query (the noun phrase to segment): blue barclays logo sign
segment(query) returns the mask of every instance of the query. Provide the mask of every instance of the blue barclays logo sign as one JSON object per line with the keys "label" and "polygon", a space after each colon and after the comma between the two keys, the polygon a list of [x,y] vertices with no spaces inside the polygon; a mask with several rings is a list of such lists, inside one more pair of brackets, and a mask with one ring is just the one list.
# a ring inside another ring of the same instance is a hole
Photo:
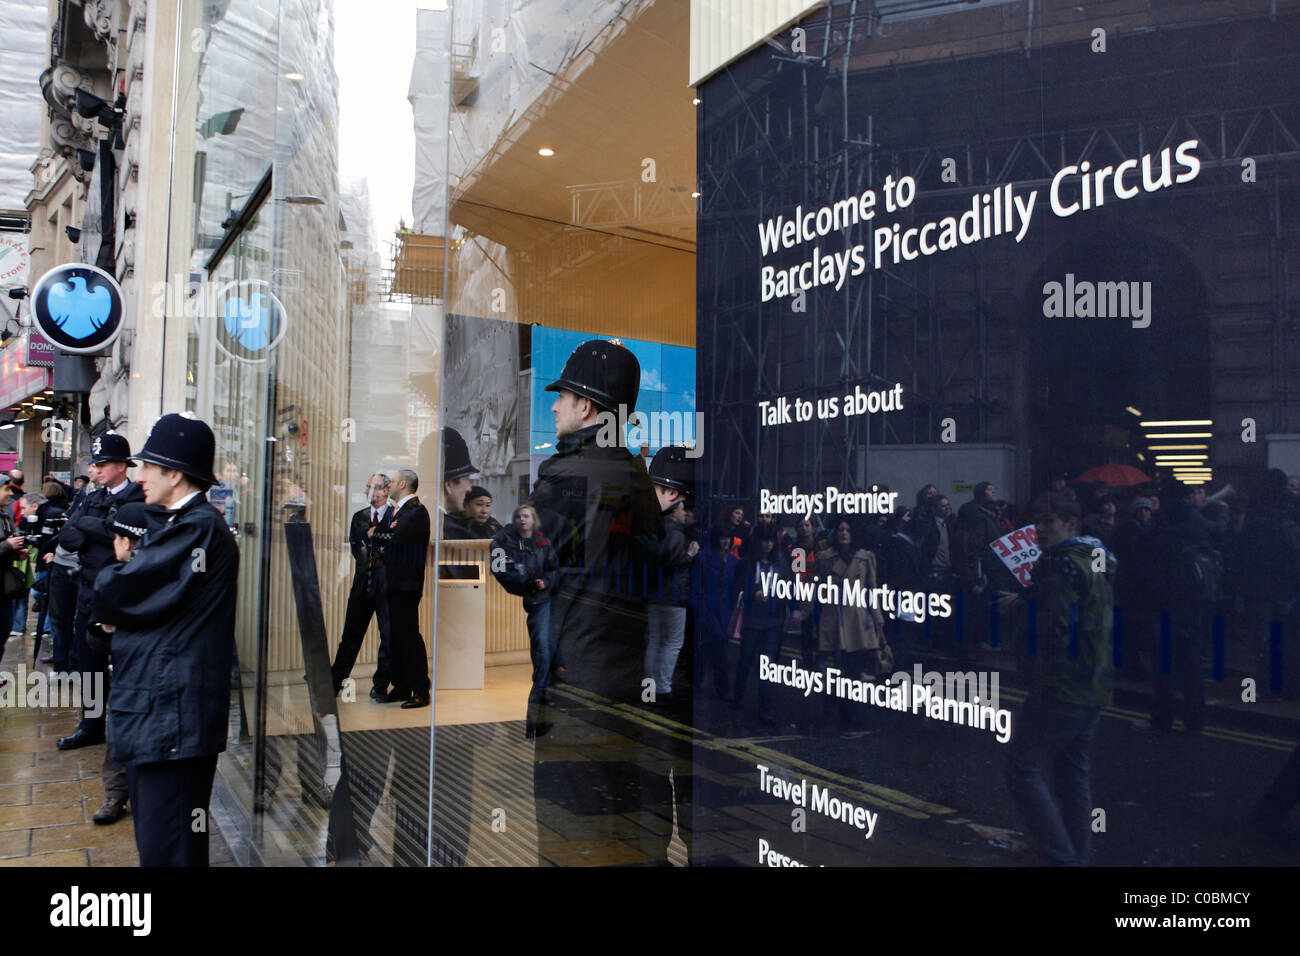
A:
{"label": "blue barclays logo sign", "polygon": [[283,306],[265,281],[247,281],[230,282],[218,292],[214,301],[217,321],[214,332],[216,343],[221,350],[234,359],[252,363],[263,361],[272,350],[277,347],[287,331],[288,319]]}
{"label": "blue barclays logo sign", "polygon": [[98,352],[111,345],[121,331],[124,314],[122,292],[113,276],[98,267],[82,264],[68,264],[51,269],[37,282],[32,295],[32,316],[39,332],[63,351],[77,353]]}

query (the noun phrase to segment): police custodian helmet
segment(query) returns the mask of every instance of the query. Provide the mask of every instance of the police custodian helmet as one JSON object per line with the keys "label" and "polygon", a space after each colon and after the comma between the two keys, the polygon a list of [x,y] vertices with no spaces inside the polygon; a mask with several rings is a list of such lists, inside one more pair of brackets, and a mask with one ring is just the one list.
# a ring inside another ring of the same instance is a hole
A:
{"label": "police custodian helmet", "polygon": [[478,473],[479,469],[471,463],[469,451],[466,442],[456,429],[444,426],[442,430],[443,450],[443,473],[444,481],[453,481],[472,474]]}
{"label": "police custodian helmet", "polygon": [[128,441],[124,436],[113,433],[107,433],[95,438],[92,444],[92,456],[89,464],[99,464],[109,462],[124,462],[133,468],[137,464],[131,457],[131,453]]}
{"label": "police custodian helmet", "polygon": [[162,415],[153,425],[138,458],[142,461],[177,471],[210,485],[220,484],[213,474],[215,451],[215,437],[210,427],[200,420],[175,413]]}
{"label": "police custodian helmet", "polygon": [[629,413],[634,410],[639,392],[640,366],[634,354],[615,339],[606,341],[597,339],[586,342],[576,348],[567,361],[559,378],[546,387],[547,391],[567,390],[586,398],[605,409],[615,412],[622,405]]}
{"label": "police custodian helmet", "polygon": [[688,496],[693,496],[695,488],[694,473],[694,464],[686,455],[687,449],[677,446],[665,446],[654,455],[649,467],[649,477],[653,484],[675,489]]}

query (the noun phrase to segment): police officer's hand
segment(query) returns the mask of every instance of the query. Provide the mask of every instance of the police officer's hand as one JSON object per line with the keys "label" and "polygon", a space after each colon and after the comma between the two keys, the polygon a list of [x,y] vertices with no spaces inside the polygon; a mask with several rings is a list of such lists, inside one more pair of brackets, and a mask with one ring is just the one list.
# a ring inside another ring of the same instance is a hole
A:
{"label": "police officer's hand", "polygon": [[53,558],[53,552],[47,552],[43,557],[43,562],[48,564],[52,562]]}
{"label": "police officer's hand", "polygon": [[5,541],[11,548],[16,549],[20,548],[25,542],[24,536],[16,535],[5,539]]}
{"label": "police officer's hand", "polygon": [[133,542],[127,537],[120,535],[114,535],[114,551],[118,561],[127,562],[131,560],[133,549]]}

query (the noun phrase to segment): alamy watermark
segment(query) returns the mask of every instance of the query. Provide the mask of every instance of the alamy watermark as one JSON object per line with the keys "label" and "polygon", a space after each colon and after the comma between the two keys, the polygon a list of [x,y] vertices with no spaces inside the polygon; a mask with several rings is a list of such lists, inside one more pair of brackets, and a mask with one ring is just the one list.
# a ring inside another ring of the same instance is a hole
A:
{"label": "alamy watermark", "polygon": [[104,714],[105,697],[104,690],[104,674],[97,672],[85,675],[85,681],[81,672],[51,675],[41,671],[27,671],[25,665],[20,665],[15,672],[0,671],[0,678],[8,680],[0,690],[0,708],[83,708],[87,717],[96,718]]}
{"label": "alamy watermark", "polygon": [[601,411],[596,419],[600,427],[596,437],[597,446],[604,448],[625,447],[638,448],[645,443],[655,448],[674,445],[686,447],[685,457],[693,459],[702,456],[704,437],[704,414],[700,412],[629,411],[626,405],[619,404],[617,411]]}

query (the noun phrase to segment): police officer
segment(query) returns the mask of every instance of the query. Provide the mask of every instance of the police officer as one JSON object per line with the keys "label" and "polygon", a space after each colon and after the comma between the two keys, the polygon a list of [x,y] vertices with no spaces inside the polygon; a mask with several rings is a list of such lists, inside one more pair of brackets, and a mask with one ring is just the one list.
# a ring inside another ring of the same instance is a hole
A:
{"label": "police officer", "polygon": [[[138,483],[128,480],[127,468],[136,466],[126,437],[108,432],[94,440],[89,468],[99,487],[89,493],[59,534],[57,544],[78,555],[77,595],[72,637],[81,670],[82,718],[73,734],[58,739],[56,746],[63,751],[106,741],[106,696],[111,693],[108,678],[110,639],[101,629],[89,627],[94,586],[100,571],[114,560],[114,535],[111,526],[118,509],[126,504],[143,502],[146,496]],[[126,772],[107,751],[100,771],[105,796],[93,819],[99,824],[111,824],[121,816],[128,799]]]}
{"label": "police officer", "polygon": [[[442,450],[443,473],[439,509],[442,531],[442,541],[468,540],[483,537],[472,529],[470,520],[464,513],[466,497],[472,485],[470,476],[478,473],[478,468],[471,462],[467,443],[454,427],[442,427]],[[438,568],[439,579],[476,579],[479,571],[476,565],[442,562]],[[456,548],[447,549],[454,557]]]}
{"label": "police officer", "polygon": [[442,536],[444,540],[461,540],[476,537],[471,532],[470,523],[464,514],[466,496],[472,486],[470,476],[478,473],[479,469],[471,462],[468,446],[458,431],[451,427],[444,427],[442,431],[443,451],[443,478],[439,508],[442,525]]}
{"label": "police officer", "polygon": [[112,757],[125,766],[141,866],[208,865],[207,812],[218,755],[226,746],[239,558],[236,542],[220,513],[209,504],[205,491],[218,482],[212,472],[216,440],[204,422],[171,413],[156,421],[141,452],[141,484],[147,503],[160,511],[157,525],[133,549],[120,537],[114,544],[118,561],[104,569],[95,582],[92,618],[113,634],[114,678],[109,705],[113,713]]}
{"label": "police officer", "polygon": [[[641,805],[643,770],[637,762],[641,729],[630,724],[624,728],[629,745],[625,759],[609,762],[593,761],[573,766],[571,749],[593,733],[585,718],[593,700],[607,704],[640,701],[646,645],[646,591],[657,574],[662,522],[660,508],[644,466],[623,445],[618,420],[634,411],[639,391],[640,366],[634,355],[617,341],[592,340],[579,346],[568,359],[559,379],[546,387],[558,394],[553,406],[557,439],[555,454],[541,465],[532,496],[544,537],[552,543],[559,562],[559,581],[553,601],[552,622],[564,667],[563,684],[553,683],[549,706],[550,729],[542,735],[542,714],[533,717],[540,730],[536,739],[534,785],[539,834],[572,830],[567,814],[581,813],[587,821],[582,839],[621,840],[627,824],[613,809]],[[601,816],[590,810],[599,793],[622,795]],[[539,856],[548,859],[548,838],[539,835]],[[656,852],[653,838],[642,852],[662,855],[662,843]]]}

